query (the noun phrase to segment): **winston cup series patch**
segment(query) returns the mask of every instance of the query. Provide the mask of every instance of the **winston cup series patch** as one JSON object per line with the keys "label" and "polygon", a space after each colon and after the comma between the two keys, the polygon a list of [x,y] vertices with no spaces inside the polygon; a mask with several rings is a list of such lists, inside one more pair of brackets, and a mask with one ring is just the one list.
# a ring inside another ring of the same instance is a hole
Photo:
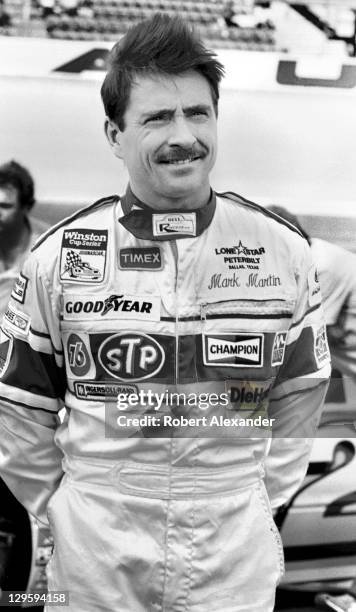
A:
{"label": "winston cup series patch", "polygon": [[64,230],[62,240],[60,270],[60,280],[68,282],[93,284],[102,282],[104,280],[106,265],[108,237],[108,230],[96,229],[76,229]]}

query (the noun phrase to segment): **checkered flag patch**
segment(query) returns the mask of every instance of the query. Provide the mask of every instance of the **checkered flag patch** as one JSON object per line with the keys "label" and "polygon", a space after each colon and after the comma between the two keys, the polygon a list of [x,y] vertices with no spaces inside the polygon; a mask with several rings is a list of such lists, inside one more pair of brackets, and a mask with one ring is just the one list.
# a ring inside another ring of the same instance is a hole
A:
{"label": "checkered flag patch", "polygon": [[66,255],[66,270],[70,269],[79,265],[83,264],[81,257],[76,253],[72,250],[69,250]]}

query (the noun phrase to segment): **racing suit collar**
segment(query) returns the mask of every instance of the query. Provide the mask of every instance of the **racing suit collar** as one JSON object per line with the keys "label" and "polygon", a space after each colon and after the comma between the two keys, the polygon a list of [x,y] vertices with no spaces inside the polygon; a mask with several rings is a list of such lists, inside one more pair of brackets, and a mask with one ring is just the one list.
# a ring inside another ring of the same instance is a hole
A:
{"label": "racing suit collar", "polygon": [[[198,209],[188,210],[157,210],[153,209],[138,199],[132,191],[129,185],[124,196],[121,199],[122,208],[124,215],[119,218],[119,222],[131,233],[137,238],[161,241],[166,240],[172,240],[199,236],[210,224],[214,216],[216,205],[216,197],[215,192],[211,190],[210,198],[206,205]],[[172,233],[163,233],[157,234],[154,228],[157,227],[154,220],[159,220],[163,221],[166,215],[171,217],[176,216],[181,218],[184,226],[187,227],[187,231],[177,231],[173,229]]]}

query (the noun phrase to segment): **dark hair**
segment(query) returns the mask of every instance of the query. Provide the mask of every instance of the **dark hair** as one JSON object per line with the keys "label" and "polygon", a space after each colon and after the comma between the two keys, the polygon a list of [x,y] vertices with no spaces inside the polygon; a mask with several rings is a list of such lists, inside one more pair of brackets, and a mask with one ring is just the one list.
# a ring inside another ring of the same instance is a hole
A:
{"label": "dark hair", "polygon": [[113,48],[109,57],[109,68],[101,89],[101,95],[107,117],[116,122],[120,130],[124,130],[124,115],[128,105],[131,88],[137,75],[168,74],[180,74],[191,69],[195,70],[207,79],[211,89],[214,107],[217,114],[219,94],[219,83],[224,74],[224,67],[216,58],[216,54],[207,49],[191,27],[179,17],[173,17],[157,12],[152,18],[141,22],[128,30],[126,34]]}
{"label": "dark hair", "polygon": [[302,234],[307,240],[310,245],[310,237],[301,225],[297,216],[285,208],[281,206],[277,205],[271,205],[265,208],[281,217],[296,227]]}
{"label": "dark hair", "polygon": [[25,207],[32,208],[35,202],[34,191],[34,182],[31,175],[27,169],[15,161],[13,160],[0,166],[0,187],[11,186],[17,190],[19,202],[21,207]]}

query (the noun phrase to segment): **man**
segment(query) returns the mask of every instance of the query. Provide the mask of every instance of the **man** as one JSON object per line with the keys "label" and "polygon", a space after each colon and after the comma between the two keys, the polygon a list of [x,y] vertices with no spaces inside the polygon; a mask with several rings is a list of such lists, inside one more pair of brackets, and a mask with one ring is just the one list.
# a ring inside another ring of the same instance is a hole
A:
{"label": "man", "polygon": [[[33,225],[29,220],[29,214],[35,204],[35,191],[33,178],[27,169],[15,161],[10,161],[0,166],[0,321],[5,314],[6,324],[19,329],[27,328],[27,320],[19,316],[16,308],[8,307],[11,291],[24,262],[28,256],[32,245],[45,229],[37,224]],[[24,509],[13,496],[2,479],[0,477],[0,530],[5,540],[12,540],[11,534],[16,536],[13,544],[8,549],[4,548],[0,574],[1,585],[6,579],[6,584],[18,587],[26,582],[25,568],[16,568],[16,585],[11,583],[14,573],[13,569],[15,556],[20,552],[25,566],[25,557],[29,552],[31,546],[26,513]]]}
{"label": "man", "polygon": [[274,205],[267,208],[291,223],[304,233],[311,247],[313,258],[317,266],[323,300],[323,308],[327,329],[333,367],[346,375],[356,379],[356,255],[337,245],[321,239],[308,236],[300,224],[298,217],[283,207]]}
{"label": "man", "polygon": [[34,182],[28,170],[14,160],[0,166],[0,317],[2,318],[8,303],[12,287],[34,242],[40,235],[38,231],[34,230],[29,221],[28,215],[35,202],[34,189]]}
{"label": "man", "polygon": [[[222,66],[181,20],[158,15],[132,28],[114,48],[101,93],[107,115],[105,129],[113,153],[126,164],[131,182],[124,197],[107,197],[56,226],[37,246],[23,271],[19,292],[23,315],[32,321],[27,335],[4,328],[3,370],[0,395],[7,398],[2,404],[1,421],[2,473],[18,496],[45,522],[47,510],[56,545],[48,569],[49,589],[69,591],[70,612],[146,612],[150,610],[205,612],[267,612],[273,609],[275,587],[283,572],[283,551],[271,514],[270,501],[276,507],[292,494],[304,476],[329,373],[329,357],[319,305],[319,291],[307,243],[298,232],[234,193],[219,196],[210,189],[209,174],[215,162],[217,112]],[[61,425],[56,417],[64,399],[67,414]],[[270,497],[265,494],[264,473]]]}
{"label": "man", "polygon": [[[270,205],[268,209],[294,225],[305,235],[310,245],[314,260],[317,266],[323,300],[323,307],[333,368],[332,376],[339,384],[341,375],[349,376],[356,380],[356,256],[342,247],[321,239],[309,236],[302,227],[297,216],[282,206]],[[326,609],[334,610],[338,612],[356,612],[356,578],[347,594],[335,595],[321,593],[317,595],[316,601]],[[331,384],[327,398],[331,403],[340,393],[340,388]]]}

